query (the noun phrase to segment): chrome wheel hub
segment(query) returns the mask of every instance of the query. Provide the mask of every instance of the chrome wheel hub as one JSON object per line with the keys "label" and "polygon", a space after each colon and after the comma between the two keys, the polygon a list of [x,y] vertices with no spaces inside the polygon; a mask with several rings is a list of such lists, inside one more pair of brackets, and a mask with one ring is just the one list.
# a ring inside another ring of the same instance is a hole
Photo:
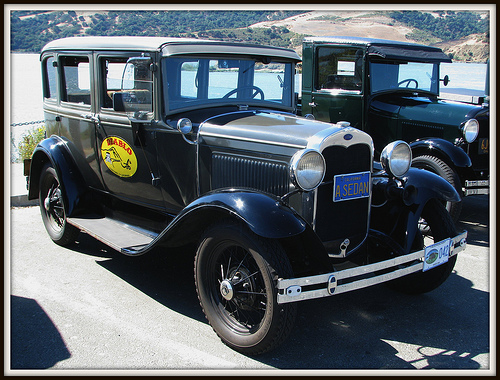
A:
{"label": "chrome wheel hub", "polygon": [[220,292],[223,298],[229,301],[230,300],[232,299],[234,294],[233,287],[231,281],[227,280],[223,280],[220,285]]}

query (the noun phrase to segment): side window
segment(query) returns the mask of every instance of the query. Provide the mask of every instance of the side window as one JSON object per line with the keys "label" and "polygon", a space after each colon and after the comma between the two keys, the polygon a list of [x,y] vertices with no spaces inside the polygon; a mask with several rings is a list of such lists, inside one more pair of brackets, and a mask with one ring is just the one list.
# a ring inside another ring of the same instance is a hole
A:
{"label": "side window", "polygon": [[62,100],[68,102],[89,105],[91,104],[90,87],[90,70],[88,57],[65,56],[67,57],[61,57],[62,75],[64,84],[63,89]]}
{"label": "side window", "polygon": [[99,93],[101,108],[106,108],[113,109],[113,97],[115,93],[119,93],[122,89],[129,89],[133,88],[133,83],[124,76],[124,73],[128,57],[102,57],[99,59],[99,63],[101,70],[101,74],[103,77],[102,83],[105,85],[99,89],[100,93]]}
{"label": "side window", "polygon": [[44,86],[43,91],[43,95],[45,99],[50,99],[56,101],[57,99],[57,72],[56,61],[55,57],[52,56],[45,59],[43,66]]}
{"label": "side window", "polygon": [[361,91],[363,55],[362,49],[338,47],[319,47],[317,50],[317,69],[315,87],[317,89],[336,89],[352,91]]}

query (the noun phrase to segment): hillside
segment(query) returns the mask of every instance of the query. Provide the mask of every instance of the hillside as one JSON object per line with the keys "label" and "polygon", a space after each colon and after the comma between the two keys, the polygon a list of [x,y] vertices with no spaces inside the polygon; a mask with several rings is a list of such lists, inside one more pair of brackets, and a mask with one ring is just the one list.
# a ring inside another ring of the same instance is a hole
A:
{"label": "hillside", "polygon": [[428,12],[406,11],[206,11],[113,11],[106,12],[76,11],[31,12],[27,11],[13,11],[11,15],[11,51],[39,52],[44,44],[54,39],[70,36],[99,35],[141,35],[152,36],[156,35],[207,38],[249,42],[293,48],[301,54],[301,41],[304,36],[344,35],[349,36],[361,36],[415,42],[440,47],[456,61],[484,62],[489,56],[489,12],[448,12],[442,11]]}

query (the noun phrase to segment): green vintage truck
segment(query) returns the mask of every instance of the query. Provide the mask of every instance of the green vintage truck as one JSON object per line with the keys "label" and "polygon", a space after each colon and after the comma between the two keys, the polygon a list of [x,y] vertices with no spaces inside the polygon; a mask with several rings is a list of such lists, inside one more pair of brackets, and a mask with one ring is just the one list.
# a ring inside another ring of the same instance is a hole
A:
{"label": "green vintage truck", "polygon": [[[448,85],[449,77],[440,78],[440,62],[451,62],[450,58],[438,48],[409,43],[367,38],[347,37],[307,37],[303,42],[302,85],[301,114],[323,121],[335,123],[347,121],[354,127],[368,132],[374,141],[376,158],[387,143],[397,140],[404,140],[411,145],[413,157],[412,165],[432,171],[447,179],[462,196],[489,193],[489,108],[487,102],[480,104],[470,104],[440,99],[440,84]],[[461,211],[461,202],[447,204],[447,208],[456,222]]]}

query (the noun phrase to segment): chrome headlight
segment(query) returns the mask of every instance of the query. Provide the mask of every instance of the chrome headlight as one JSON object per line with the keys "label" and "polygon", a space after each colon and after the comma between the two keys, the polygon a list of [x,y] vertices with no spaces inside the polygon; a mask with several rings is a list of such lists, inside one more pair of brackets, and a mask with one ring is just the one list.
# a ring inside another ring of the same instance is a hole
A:
{"label": "chrome headlight", "polygon": [[381,163],[385,171],[390,175],[399,178],[405,175],[408,171],[410,167],[412,159],[412,155],[410,146],[406,142],[398,140],[391,143],[386,146],[383,150],[380,157]]}
{"label": "chrome headlight", "polygon": [[320,185],[324,177],[326,169],[326,164],[323,156],[318,151],[310,149],[306,149],[296,152],[292,158],[290,165],[290,173],[294,184],[304,191],[309,191],[313,190]]}
{"label": "chrome headlight", "polygon": [[467,143],[472,143],[477,138],[479,131],[479,122],[475,119],[469,119],[464,125],[462,128],[462,133],[464,138]]}

